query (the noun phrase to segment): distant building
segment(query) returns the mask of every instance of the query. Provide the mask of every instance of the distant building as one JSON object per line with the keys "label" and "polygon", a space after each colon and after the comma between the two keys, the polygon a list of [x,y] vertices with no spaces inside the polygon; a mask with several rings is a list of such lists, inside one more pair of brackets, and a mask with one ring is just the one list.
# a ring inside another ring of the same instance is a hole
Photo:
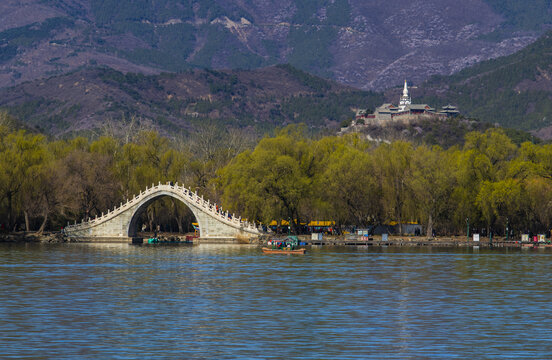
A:
{"label": "distant building", "polygon": [[449,104],[438,111],[427,104],[412,104],[406,80],[405,80],[403,92],[400,98],[398,106],[388,103],[383,104],[376,109],[373,114],[369,114],[365,109],[358,110],[354,120],[352,126],[363,123],[367,125],[385,125],[389,123],[396,122],[409,123],[413,120],[424,118],[432,118],[443,119],[449,117],[457,116],[459,112],[456,107]]}

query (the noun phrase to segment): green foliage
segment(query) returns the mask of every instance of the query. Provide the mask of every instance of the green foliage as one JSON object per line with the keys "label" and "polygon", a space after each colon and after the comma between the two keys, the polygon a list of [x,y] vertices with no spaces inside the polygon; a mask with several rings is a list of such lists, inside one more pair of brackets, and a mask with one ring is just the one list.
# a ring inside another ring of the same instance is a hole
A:
{"label": "green foliage", "polygon": [[316,92],[321,92],[329,90],[331,87],[330,83],[326,80],[316,76],[312,75],[293,66],[289,64],[280,64],[275,66],[286,71],[291,75],[298,81],[305,86],[309,87],[311,89]]}
{"label": "green foliage", "polygon": [[485,0],[493,9],[505,17],[505,23],[501,26],[512,28],[516,30],[540,30],[543,26],[543,24],[548,24],[552,23],[552,17],[551,13],[552,7],[549,0],[532,0],[528,1],[506,0]]}
{"label": "green foliage", "polygon": [[116,23],[113,27],[119,32],[123,33],[129,31],[137,37],[145,41],[151,48],[136,48],[132,50],[127,50],[121,51],[117,49],[112,49],[135,62],[144,63],[174,71],[180,71],[191,67],[186,63],[188,57],[194,49],[195,43],[194,29],[193,25],[184,23],[175,24],[159,27],[155,27],[151,24],[145,23],[130,22],[128,23]]}
{"label": "green foliage", "polygon": [[28,47],[33,45],[42,40],[51,38],[54,32],[66,28],[70,28],[74,26],[74,22],[68,18],[60,17],[55,17],[44,20],[42,23],[35,23],[21,27],[8,29],[0,32],[0,62],[5,62],[15,57],[19,47]]}
{"label": "green foliage", "polygon": [[15,45],[6,44],[6,45],[0,47],[0,62],[4,62],[9,60],[15,57],[16,56],[18,47]]}
{"label": "green foliage", "polygon": [[233,210],[258,221],[280,220],[290,218],[305,220],[318,219],[331,219],[340,224],[370,225],[383,223],[417,221],[425,226],[429,235],[433,231],[455,233],[465,231],[465,219],[469,218],[472,226],[489,228],[496,233],[503,233],[507,219],[511,227],[517,230],[548,231],[552,222],[547,192],[552,186],[552,162],[549,158],[552,147],[525,143],[519,146],[510,141],[502,130],[491,129],[483,133],[468,133],[464,147],[444,150],[439,147],[416,146],[402,141],[374,146],[353,135],[341,138],[326,137],[316,141],[306,140],[295,127],[279,132],[275,137],[263,139],[254,150],[240,154],[232,163],[220,171],[218,183],[222,189],[224,202]]}
{"label": "green foliage", "polygon": [[349,24],[351,13],[351,8],[348,0],[335,0],[327,6],[326,14],[327,18],[325,23],[330,25],[345,26]]}
{"label": "green foliage", "polygon": [[[229,75],[221,72],[206,70],[207,85],[209,85],[209,89],[212,94],[234,95],[237,91],[238,78],[235,74]],[[243,93],[240,94],[243,95]]]}
{"label": "green foliage", "polygon": [[296,7],[297,8],[293,18],[292,19],[293,23],[298,24],[319,24],[320,22],[316,17],[316,12],[320,6],[324,4],[324,0],[305,0],[303,1],[297,2]]}
{"label": "green foliage", "polygon": [[[291,22],[295,24],[317,25],[321,24],[334,25],[346,26],[350,18],[351,9],[348,0],[337,0],[333,1],[323,0],[303,0],[295,3],[296,10]],[[324,8],[325,17],[318,11]]]}
{"label": "green foliage", "polygon": [[516,129],[508,128],[501,128],[511,141],[517,145],[521,145],[523,143],[530,142],[538,144],[542,142],[539,138],[537,138],[529,133],[530,132],[521,131]]}
{"label": "green foliage", "polygon": [[[229,165],[220,172],[222,186],[226,189],[224,199],[232,208],[237,209],[254,219],[261,219],[267,222],[274,218],[299,219],[301,205],[309,199],[310,186],[315,175],[314,158],[309,141],[303,138],[301,129],[290,127],[280,132],[276,138],[265,138],[261,140],[253,152],[246,152],[240,155]],[[246,199],[242,204],[241,199]]]}
{"label": "green foliage", "polygon": [[264,58],[247,50],[234,36],[227,28],[219,24],[207,25],[203,28],[207,39],[205,44],[193,57],[190,63],[200,67],[210,67],[213,63],[219,61],[218,57],[226,57],[222,55],[230,55],[228,59],[232,68],[248,69],[262,66],[267,64]]}
{"label": "green foliage", "polygon": [[[58,229],[68,222],[97,216],[154,183],[172,181],[178,181],[216,200],[218,194],[206,185],[215,175],[215,171],[228,163],[230,159],[249,146],[247,134],[234,131],[226,131],[211,127],[198,131],[188,140],[170,140],[152,131],[137,131],[134,118],[123,124],[125,133],[120,133],[119,137],[103,136],[92,142],[82,137],[48,142],[43,136],[31,134],[11,128],[12,119],[4,112],[0,112],[0,220],[8,229],[20,229],[23,223],[26,230]],[[182,228],[184,218],[193,219],[183,207],[169,201],[154,203],[148,206],[141,221],[148,222],[157,212],[162,221],[176,223]]]}
{"label": "green foliage", "polygon": [[127,89],[130,87],[135,88],[131,91],[142,90],[146,89],[148,90],[152,88],[157,90],[161,90],[161,87],[159,86],[158,77],[145,75],[141,73],[132,73],[130,72],[125,74],[121,72],[112,69],[107,68],[98,70],[100,71],[99,77],[105,82],[117,84],[119,87]]}
{"label": "green foliage", "polygon": [[[309,138],[306,125],[294,125],[278,130],[274,136],[261,139],[254,148],[245,132],[222,129],[214,124],[204,125],[186,141],[173,141],[152,131],[133,132],[133,122],[126,124],[127,135],[118,138],[103,136],[92,142],[81,137],[68,140],[48,141],[45,137],[11,129],[7,114],[0,115],[0,217],[12,229],[23,227],[28,230],[55,229],[69,221],[96,216],[156,182],[178,181],[249,220],[264,221],[294,219],[292,226],[297,230],[299,223],[320,219],[336,221],[338,227],[346,224],[369,225],[415,221],[424,225],[429,235],[435,229],[440,233],[459,233],[465,230],[465,219],[469,217],[472,226],[486,227],[499,234],[504,231],[506,220],[515,231],[548,231],[552,225],[552,144],[540,145],[527,142],[517,146],[501,129],[490,129],[483,133],[467,133],[464,146],[445,149],[399,141],[389,144],[374,144],[362,139],[358,134],[336,137]],[[170,201],[151,203],[142,216],[141,222],[151,224],[158,215],[182,229],[185,210]]]}
{"label": "green foliage", "polygon": [[296,26],[291,28],[288,36],[288,40],[293,50],[288,58],[289,63],[296,67],[306,70],[313,73],[328,77],[330,74],[325,70],[333,65],[333,57],[329,50],[330,46],[335,40],[338,32],[335,28],[327,26],[318,27],[304,26]]}
{"label": "green foliage", "polygon": [[309,124],[320,124],[326,120],[337,122],[339,123],[354,116],[354,112],[351,109],[360,103],[374,106],[381,103],[382,95],[370,92],[359,92],[349,92],[331,93],[327,95],[319,95],[297,96],[286,99],[282,104],[280,109],[281,115],[296,122],[303,122]]}
{"label": "green foliage", "polygon": [[340,127],[343,128],[347,127],[351,124],[352,120],[351,118],[349,118],[342,120],[342,122],[340,123]]}
{"label": "green foliage", "polygon": [[159,40],[159,38],[156,33],[155,25],[149,23],[129,21],[122,21],[116,23],[111,26],[114,32],[119,34],[130,33],[143,41],[150,46],[155,46]]}
{"label": "green foliage", "polygon": [[329,50],[330,47],[337,38],[337,26],[346,26],[349,22],[351,10],[348,0],[338,0],[334,1],[320,0],[306,0],[304,1],[296,2],[296,11],[292,19],[292,23],[296,26],[291,26],[288,38],[288,42],[293,49],[292,53],[288,56],[288,62],[294,66],[307,71],[327,77],[332,77],[328,69],[333,65],[333,57]]}
{"label": "green foliage", "polygon": [[64,28],[71,27],[75,24],[70,19],[58,17],[47,19],[41,23],[36,23],[21,27],[6,30],[0,33],[0,61],[6,61],[16,56],[19,47],[29,47],[34,45],[40,41],[52,37],[54,32]]}
{"label": "green foliage", "polygon": [[[5,108],[14,116],[51,134],[59,133],[71,126],[75,118],[87,116],[119,119],[123,116],[136,116],[150,122],[161,131],[173,133],[175,124],[189,124],[193,126],[209,121],[215,121],[219,126],[241,128],[252,126],[262,135],[283,124],[304,122],[315,131],[331,131],[337,128],[341,122],[354,116],[353,109],[361,105],[373,108],[383,102],[383,94],[348,89],[318,77],[308,74],[289,65],[252,72],[238,71],[195,70],[184,74],[145,75],[134,73],[124,73],[108,68],[94,68],[83,74],[67,75],[74,83],[84,76],[99,87],[99,95],[91,98],[80,92],[73,93],[68,87],[58,87],[57,79],[50,80],[46,85],[52,91],[39,91],[47,97],[35,97],[36,91],[21,93],[22,102]],[[95,126],[102,128],[103,124],[94,121]],[[64,76],[62,82],[69,81]]]}
{"label": "green foliage", "polygon": [[40,135],[36,135],[28,134],[23,131],[18,131],[5,134],[0,141],[0,205],[3,205],[2,210],[8,228],[12,229],[16,223],[16,218],[19,212],[23,212],[27,215],[35,200],[33,195],[40,193],[43,195],[47,188],[42,188],[40,181],[39,176],[43,174],[48,161],[48,155],[45,150],[45,138]]}
{"label": "green foliage", "polygon": [[192,1],[188,0],[171,1],[167,0],[149,0],[127,1],[105,0],[91,0],[91,8],[94,14],[96,21],[99,25],[106,25],[117,22],[126,21],[134,21],[165,22],[171,19],[189,19],[193,17]]}
{"label": "green foliage", "polygon": [[[250,7],[259,8],[255,3],[212,0],[195,1],[191,0],[131,0],[90,0],[90,9],[95,23],[85,33],[97,48],[127,59],[135,63],[148,65],[170,71],[180,71],[196,67],[203,68],[228,68],[251,69],[278,63],[285,60],[302,69],[327,77],[331,77],[332,56],[329,47],[336,41],[338,29],[350,25],[352,12],[349,0],[308,0],[295,2],[282,20],[291,24],[288,40],[273,37],[244,45],[242,36],[222,24],[213,21],[229,19],[238,23],[242,17],[253,23],[260,17],[249,12]],[[42,0],[79,18],[85,14],[79,6],[68,3],[59,4],[52,0]],[[140,40],[126,48],[110,44],[120,35],[132,34]],[[0,61],[5,61],[15,57],[17,48],[0,46]],[[288,55],[290,47],[293,51]]]}
{"label": "green foliage", "polygon": [[[448,148],[457,145],[463,145],[466,135],[470,132],[476,131],[481,132],[493,127],[491,124],[463,118],[464,117],[452,117],[441,121],[427,120],[422,120],[414,126],[421,127],[423,137],[420,142],[429,145],[438,145],[444,148]],[[412,139],[416,139],[416,135],[409,134]]]}
{"label": "green foliage", "polygon": [[[44,119],[43,117],[35,117],[34,114],[42,112],[50,113],[50,111],[54,112],[56,110],[60,107],[64,105],[62,102],[39,97],[34,100],[26,101],[18,105],[12,106],[7,110],[9,114],[18,119],[25,119],[27,124],[33,126],[40,126],[43,130],[48,130],[43,128],[42,128],[43,124],[42,123]],[[54,125],[56,120],[63,120],[59,115],[57,119],[51,119],[55,122],[49,126]]]}
{"label": "green foliage", "polygon": [[191,63],[198,66],[211,67],[213,57],[215,56],[218,51],[225,48],[226,45],[230,45],[232,41],[231,33],[226,29],[220,26],[217,25],[213,26],[206,26],[206,32],[207,40],[205,45],[201,49],[198,53],[195,54],[193,58]]}

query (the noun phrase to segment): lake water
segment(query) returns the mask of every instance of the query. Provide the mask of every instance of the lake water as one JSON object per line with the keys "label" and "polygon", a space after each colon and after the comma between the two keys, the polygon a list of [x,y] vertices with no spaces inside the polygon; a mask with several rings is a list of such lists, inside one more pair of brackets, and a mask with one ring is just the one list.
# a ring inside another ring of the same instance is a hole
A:
{"label": "lake water", "polygon": [[263,255],[258,247],[243,245],[209,245],[170,247],[116,244],[0,244],[0,359],[296,359],[539,359],[552,358],[552,251],[510,251],[384,248],[380,249],[313,249],[303,256]]}

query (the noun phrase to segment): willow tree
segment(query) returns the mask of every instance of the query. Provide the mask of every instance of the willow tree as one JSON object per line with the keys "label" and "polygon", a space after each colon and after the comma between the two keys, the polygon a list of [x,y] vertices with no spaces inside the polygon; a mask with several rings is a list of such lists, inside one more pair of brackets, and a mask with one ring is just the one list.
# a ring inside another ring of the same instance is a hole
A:
{"label": "willow tree", "polygon": [[[345,138],[325,138],[320,140],[316,149],[328,154],[321,159],[323,164],[320,176],[316,176],[316,191],[319,196],[315,197],[326,209],[327,216],[341,224],[348,224],[367,225],[380,222],[382,217],[382,187],[377,176],[377,168],[373,157],[366,146],[358,146],[358,138],[353,137],[349,139]],[[362,145],[369,145],[365,141]]]}
{"label": "willow tree", "polygon": [[374,152],[379,180],[382,187],[382,191],[383,207],[386,211],[389,220],[397,221],[399,225],[399,233],[402,234],[402,225],[405,220],[412,217],[415,213],[414,208],[412,183],[413,175],[413,155],[414,149],[412,144],[404,141],[398,141],[391,144],[381,144]]}
{"label": "willow tree", "polygon": [[413,175],[411,183],[411,187],[415,201],[415,207],[422,221],[426,226],[426,235],[431,237],[435,226],[446,226],[450,218],[454,208],[451,198],[455,184],[454,169],[450,154],[437,146],[431,149],[425,146],[421,146],[415,149],[413,156]]}
{"label": "willow tree", "polygon": [[[30,198],[27,196],[28,192],[34,192],[40,190],[39,182],[37,176],[46,160],[45,141],[44,136],[29,134],[24,131],[8,133],[0,139],[0,203],[5,201],[7,209],[7,223],[8,227],[14,229],[16,226],[16,217],[22,212],[27,212],[30,208]],[[29,230],[28,211],[26,215],[27,230]]]}
{"label": "willow tree", "polygon": [[505,179],[494,182],[486,181],[481,184],[479,193],[476,198],[476,204],[479,206],[489,233],[497,221],[504,222],[500,218],[519,219],[523,219],[523,213],[527,207],[525,205],[528,199],[525,193],[523,184],[519,181],[515,179]]}
{"label": "willow tree", "polygon": [[303,204],[311,199],[313,179],[316,173],[316,161],[311,147],[312,142],[302,136],[301,128],[295,127],[287,127],[278,133],[276,137],[262,139],[253,151],[246,151],[237,156],[230,164],[219,171],[219,184],[223,190],[223,201],[232,211],[236,211],[252,220],[260,220],[268,223],[271,219],[290,219],[293,230],[298,231],[297,226],[304,214],[301,210]]}

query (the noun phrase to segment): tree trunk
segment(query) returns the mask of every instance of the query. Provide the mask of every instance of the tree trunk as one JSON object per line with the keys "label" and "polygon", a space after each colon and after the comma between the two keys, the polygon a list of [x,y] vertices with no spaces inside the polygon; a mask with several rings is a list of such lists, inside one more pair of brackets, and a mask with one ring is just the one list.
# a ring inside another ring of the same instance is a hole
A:
{"label": "tree trunk", "polygon": [[289,213],[291,214],[289,220],[290,221],[289,226],[291,230],[292,233],[297,234],[298,234],[298,225],[295,220],[297,220],[297,222],[299,222],[299,218],[296,211],[295,210],[291,210]]}
{"label": "tree trunk", "polygon": [[147,215],[149,227],[149,231],[151,232],[154,231],[153,219],[153,215],[149,212],[148,211]]}
{"label": "tree trunk", "polygon": [[182,234],[183,233],[184,233],[183,229],[182,220],[178,210],[178,206],[175,200],[173,199],[171,199],[173,205],[174,213],[174,217],[176,221],[178,228],[178,232]]}
{"label": "tree trunk", "polygon": [[432,214],[430,213],[428,218],[428,222],[427,226],[426,235],[428,237],[432,237],[433,235],[433,223]]}
{"label": "tree trunk", "polygon": [[8,215],[7,228],[12,228],[13,226],[13,231],[15,231],[16,225],[14,224],[15,222],[12,215],[12,207],[13,209],[12,202],[12,196],[11,192],[8,192],[7,196],[8,200]]}
{"label": "tree trunk", "polygon": [[48,212],[45,212],[44,214],[44,218],[42,223],[40,227],[37,232],[40,236],[42,234],[45,228],[48,218]]}
{"label": "tree trunk", "polygon": [[403,233],[402,221],[402,217],[399,213],[398,217],[399,231],[399,235],[401,235],[402,237]]}
{"label": "tree trunk", "polygon": [[27,233],[28,232],[30,232],[29,218],[28,213],[25,209],[24,211],[25,228]]}

